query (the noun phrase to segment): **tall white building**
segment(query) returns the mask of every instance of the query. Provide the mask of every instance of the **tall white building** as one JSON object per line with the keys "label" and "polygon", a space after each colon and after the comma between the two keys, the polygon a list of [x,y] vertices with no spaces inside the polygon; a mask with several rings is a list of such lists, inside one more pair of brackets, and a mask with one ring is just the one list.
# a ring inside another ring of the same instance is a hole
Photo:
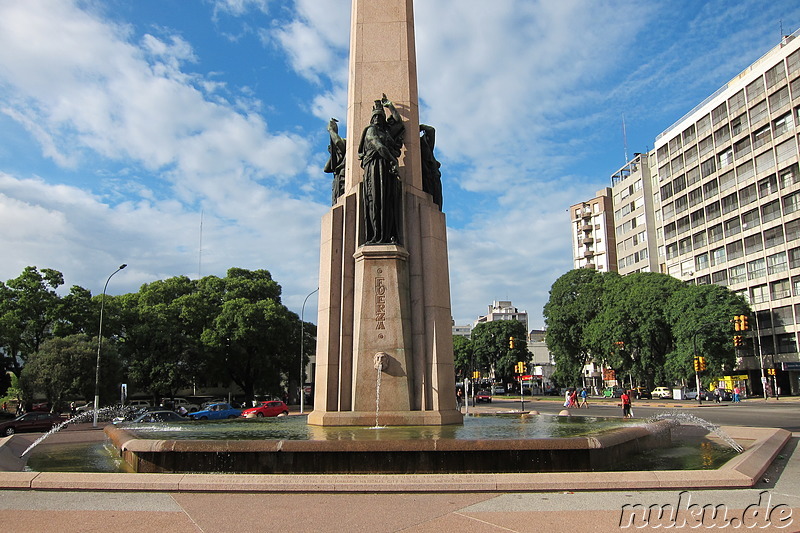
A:
{"label": "tall white building", "polygon": [[610,188],[606,188],[596,193],[596,197],[571,206],[569,210],[572,222],[572,244],[574,264],[574,268],[586,268],[595,269],[601,272],[616,271],[617,260],[612,205],[612,192]]}
{"label": "tall white building", "polygon": [[657,172],[653,176],[654,204],[663,231],[662,271],[687,282],[699,284],[716,283],[743,295],[755,310],[755,318],[750,324],[755,333],[740,362],[740,369],[750,370],[751,380],[760,380],[760,365],[778,368],[778,384],[800,394],[800,360],[798,356],[797,333],[800,326],[800,172],[798,168],[797,124],[800,117],[800,40],[789,35],[776,47],[700,104],[659,136],[655,143]]}
{"label": "tall white building", "polygon": [[524,324],[526,332],[528,331],[528,315],[526,310],[519,311],[515,306],[514,308],[511,301],[493,301],[493,303],[489,306],[487,315],[479,317],[476,323],[488,322],[502,320],[516,320],[521,322]]}

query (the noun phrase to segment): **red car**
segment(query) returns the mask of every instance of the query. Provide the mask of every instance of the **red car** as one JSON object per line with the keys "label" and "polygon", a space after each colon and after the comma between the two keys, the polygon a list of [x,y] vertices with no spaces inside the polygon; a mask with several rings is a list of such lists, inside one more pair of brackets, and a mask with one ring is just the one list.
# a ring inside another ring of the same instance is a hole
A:
{"label": "red car", "polygon": [[261,403],[259,406],[243,410],[240,417],[249,418],[254,418],[284,416],[289,414],[288,406],[283,401],[266,401]]}
{"label": "red car", "polygon": [[14,419],[0,423],[0,435],[5,436],[10,436],[19,432],[44,432],[48,431],[54,426],[64,421],[64,419],[61,415],[44,412],[28,412]]}

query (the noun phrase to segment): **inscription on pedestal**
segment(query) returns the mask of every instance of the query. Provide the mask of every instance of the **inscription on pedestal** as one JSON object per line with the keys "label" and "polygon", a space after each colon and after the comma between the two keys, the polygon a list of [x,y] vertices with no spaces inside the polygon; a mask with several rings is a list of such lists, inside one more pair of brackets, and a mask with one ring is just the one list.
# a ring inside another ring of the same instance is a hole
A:
{"label": "inscription on pedestal", "polygon": [[[385,291],[386,291],[385,278],[381,277],[383,271],[380,268],[376,270],[378,275],[375,278],[375,314],[376,330],[385,330],[385,304],[386,300]],[[378,338],[382,338],[381,334]]]}

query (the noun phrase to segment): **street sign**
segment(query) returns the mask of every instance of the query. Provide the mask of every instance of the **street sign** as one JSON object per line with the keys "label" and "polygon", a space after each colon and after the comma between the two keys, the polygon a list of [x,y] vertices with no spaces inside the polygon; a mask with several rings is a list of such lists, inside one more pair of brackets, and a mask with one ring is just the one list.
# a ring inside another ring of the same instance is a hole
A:
{"label": "street sign", "polygon": [[797,371],[800,370],[800,362],[783,362],[781,363],[782,367],[782,370],[787,371],[793,370]]}

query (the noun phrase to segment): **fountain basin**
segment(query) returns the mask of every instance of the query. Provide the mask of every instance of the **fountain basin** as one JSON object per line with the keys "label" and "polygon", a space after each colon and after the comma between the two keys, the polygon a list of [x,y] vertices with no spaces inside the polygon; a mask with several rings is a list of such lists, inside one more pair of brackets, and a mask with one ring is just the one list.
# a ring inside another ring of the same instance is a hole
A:
{"label": "fountain basin", "polygon": [[571,472],[604,470],[622,461],[630,454],[669,444],[671,424],[665,420],[649,424],[611,429],[594,435],[562,438],[452,439],[374,440],[300,440],[280,439],[258,440],[214,440],[146,439],[125,428],[107,427],[105,433],[135,473],[176,473],[209,472],[277,474],[410,474]]}

